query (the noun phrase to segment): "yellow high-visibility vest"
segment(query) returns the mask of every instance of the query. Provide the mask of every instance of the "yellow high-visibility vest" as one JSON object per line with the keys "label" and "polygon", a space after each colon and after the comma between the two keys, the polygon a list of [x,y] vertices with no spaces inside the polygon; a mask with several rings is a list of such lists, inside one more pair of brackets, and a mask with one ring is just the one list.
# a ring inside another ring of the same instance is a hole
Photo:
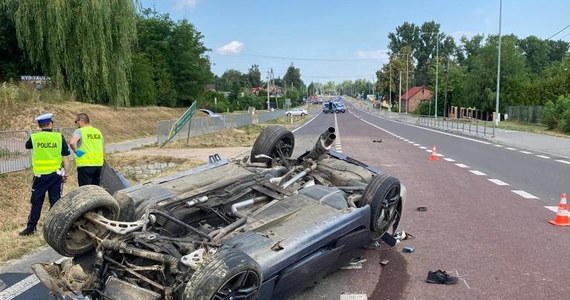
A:
{"label": "yellow high-visibility vest", "polygon": [[32,133],[31,138],[33,151],[32,156],[32,165],[33,173],[36,175],[50,174],[61,168],[63,159],[61,154],[62,148],[62,137],[61,133],[57,132],[41,131],[43,132]]}
{"label": "yellow high-visibility vest", "polygon": [[91,126],[85,126],[78,129],[81,133],[81,145],[77,150],[82,150],[85,154],[82,156],[76,158],[76,163],[77,167],[90,166],[102,166],[104,162],[103,136],[99,130]]}

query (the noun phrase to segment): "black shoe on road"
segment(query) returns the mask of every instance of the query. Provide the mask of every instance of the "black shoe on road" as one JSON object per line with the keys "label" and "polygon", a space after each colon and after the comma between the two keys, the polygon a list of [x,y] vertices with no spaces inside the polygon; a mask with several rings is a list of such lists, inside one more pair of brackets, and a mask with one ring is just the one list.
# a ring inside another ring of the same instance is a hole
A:
{"label": "black shoe on road", "polygon": [[428,272],[428,277],[427,275],[426,282],[429,283],[442,284],[449,285],[457,283],[458,279],[457,277],[452,276],[448,275],[445,271],[439,270],[433,272],[431,271]]}
{"label": "black shoe on road", "polygon": [[21,236],[30,236],[34,234],[36,232],[32,230],[30,230],[27,228],[25,229],[18,234]]}

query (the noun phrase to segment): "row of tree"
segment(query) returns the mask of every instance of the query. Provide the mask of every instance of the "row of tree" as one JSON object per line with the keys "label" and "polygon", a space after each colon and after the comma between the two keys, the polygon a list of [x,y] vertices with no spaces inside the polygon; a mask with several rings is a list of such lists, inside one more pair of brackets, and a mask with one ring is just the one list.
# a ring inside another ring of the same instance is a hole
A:
{"label": "row of tree", "polygon": [[136,1],[70,1],[0,0],[0,53],[0,80],[16,79],[20,75],[46,75],[57,88],[73,91],[80,101],[118,106],[141,105],[185,106],[204,93],[206,85],[213,80],[211,65],[202,41],[203,37],[188,20],[172,21],[168,14],[161,14],[151,9],[137,10]]}
{"label": "row of tree", "polygon": [[[395,32],[389,33],[390,61],[377,71],[376,89],[386,96],[392,91],[392,99],[397,99],[399,80],[401,73],[403,86],[424,85],[435,91],[437,76],[438,80],[438,98],[442,100],[438,104],[439,115],[443,115],[444,107],[454,106],[473,107],[491,112],[495,107],[498,54],[498,36],[490,35],[486,37],[479,35],[469,38],[463,36],[458,46],[453,38],[440,30],[440,24],[430,21],[419,26],[407,22],[397,27]],[[522,39],[514,35],[501,36],[500,110],[504,113],[505,107],[513,105],[544,105],[549,101],[555,101],[560,95],[570,94],[570,59],[569,52],[570,44],[565,41],[543,40],[534,36],[530,36]]]}

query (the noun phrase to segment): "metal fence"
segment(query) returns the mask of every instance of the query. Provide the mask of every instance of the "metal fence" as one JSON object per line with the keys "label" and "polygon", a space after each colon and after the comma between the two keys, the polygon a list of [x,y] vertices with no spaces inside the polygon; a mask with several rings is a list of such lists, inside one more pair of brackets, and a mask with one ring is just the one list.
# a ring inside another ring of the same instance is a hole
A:
{"label": "metal fence", "polygon": [[538,124],[542,123],[542,117],[544,106],[508,106],[506,112],[508,116],[508,120],[526,123]]}
{"label": "metal fence", "polygon": [[266,121],[277,119],[277,118],[285,116],[285,111],[283,110],[276,110],[272,111],[262,112],[258,114],[258,122],[261,123],[268,122]]}
{"label": "metal fence", "polygon": [[[25,143],[30,137],[31,133],[39,131],[39,130],[22,130],[0,131],[0,174],[24,170],[31,167],[31,151],[25,148]],[[75,128],[57,128],[53,129],[62,133],[66,140],[69,140]]]}
{"label": "metal fence", "polygon": [[420,116],[417,121],[419,125],[423,126],[451,132],[482,136],[492,136],[493,133],[492,130],[491,122],[487,122],[472,118],[468,119],[464,118],[457,119],[441,118],[435,118],[431,116]]}
{"label": "metal fence", "polygon": [[[253,123],[251,114],[234,114],[232,115],[224,115],[220,117],[214,117],[192,118],[189,123],[190,127],[190,137],[202,135],[214,132],[226,128],[233,128],[248,125]],[[168,138],[171,129],[176,120],[166,120],[157,122],[157,139],[158,145],[162,145]],[[188,138],[188,124],[172,139],[177,140]]]}

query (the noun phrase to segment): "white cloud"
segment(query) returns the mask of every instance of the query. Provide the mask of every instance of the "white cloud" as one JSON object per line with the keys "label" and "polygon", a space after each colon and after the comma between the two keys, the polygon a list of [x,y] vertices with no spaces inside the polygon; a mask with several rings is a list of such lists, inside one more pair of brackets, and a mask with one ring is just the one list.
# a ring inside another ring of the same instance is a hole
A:
{"label": "white cloud", "polygon": [[176,5],[177,8],[179,9],[190,8],[194,8],[198,2],[200,0],[177,0]]}
{"label": "white cloud", "polygon": [[382,50],[371,50],[367,51],[363,50],[359,51],[356,52],[357,57],[361,59],[372,59],[387,60],[389,59],[388,50],[384,50],[380,49]]}
{"label": "white cloud", "polygon": [[223,46],[216,49],[217,53],[224,55],[235,54],[239,53],[243,50],[244,46],[243,42],[237,41],[233,41]]}

